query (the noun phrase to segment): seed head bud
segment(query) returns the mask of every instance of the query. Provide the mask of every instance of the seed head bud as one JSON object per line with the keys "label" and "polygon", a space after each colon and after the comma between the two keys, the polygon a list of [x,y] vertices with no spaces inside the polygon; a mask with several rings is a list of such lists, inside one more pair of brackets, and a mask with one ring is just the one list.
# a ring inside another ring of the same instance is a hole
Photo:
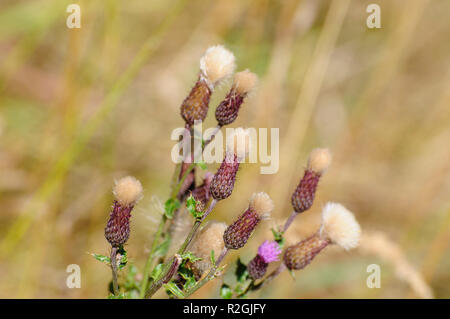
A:
{"label": "seed head bud", "polygon": [[223,161],[221,165],[211,181],[210,192],[212,197],[217,200],[222,200],[228,198],[231,194],[233,190],[238,169],[241,161],[244,160],[249,151],[250,143],[250,138],[248,130],[245,130],[240,128],[235,130],[233,135],[230,138],[227,144],[227,150]]}
{"label": "seed head bud", "polygon": [[272,201],[268,195],[264,193],[257,193],[252,196],[249,207],[243,214],[239,216],[237,220],[226,229],[223,238],[226,248],[231,249],[238,249],[243,247],[247,242],[256,227],[262,219],[268,218],[273,207]]}
{"label": "seed head bud", "polygon": [[301,213],[307,210],[312,206],[314,199],[318,183],[322,175],[328,167],[331,161],[331,154],[328,149],[314,149],[310,154],[308,161],[308,164],[303,177],[293,194],[291,200],[292,206],[297,213]]}
{"label": "seed head bud", "polygon": [[317,254],[330,244],[336,244],[346,250],[357,247],[359,243],[361,231],[360,227],[353,214],[340,204],[334,203],[327,203],[322,212],[322,223],[320,229],[312,236],[298,243],[287,248],[284,257],[284,262],[287,267],[292,270],[298,270],[307,266]]}
{"label": "seed head bud", "polygon": [[195,256],[202,259],[192,264],[192,268],[198,279],[203,273],[211,268],[211,263],[210,259],[211,251],[214,251],[214,256],[219,256],[222,251],[224,247],[223,236],[225,230],[227,226],[225,223],[215,221],[211,221],[198,233],[194,241],[189,249]]}
{"label": "seed head bud", "polygon": [[317,148],[313,150],[312,150],[309,156],[307,167],[308,169],[317,173],[322,174],[326,171],[330,164],[332,158],[331,153],[328,149],[324,148]]}
{"label": "seed head bud", "polygon": [[135,178],[131,176],[127,176],[115,182],[115,187],[114,185],[113,193],[116,199],[121,205],[126,206],[134,205],[138,201],[142,198],[142,193],[143,191],[141,183]]}
{"label": "seed head bud", "polygon": [[208,110],[210,98],[215,86],[228,77],[234,72],[235,64],[235,60],[234,56],[231,52],[220,45],[208,47],[207,50],[200,60],[200,74],[196,83],[184,101],[181,106],[181,114],[186,123],[191,126],[194,125],[194,121],[203,121],[206,117]]}
{"label": "seed head bud", "polygon": [[330,243],[329,239],[322,238],[319,233],[315,233],[315,234],[308,238],[303,240],[296,244],[288,247],[285,252],[284,257],[284,263],[288,269],[293,270],[298,270],[302,269],[308,265],[314,258],[320,252]]}
{"label": "seed head bud", "polygon": [[215,113],[216,119],[220,127],[221,126],[228,125],[235,121],[238,115],[239,110],[244,100],[247,95],[255,86],[258,80],[257,75],[247,70],[235,74],[233,85],[230,91],[222,102],[218,106]]}
{"label": "seed head bud", "polygon": [[281,250],[278,244],[279,243],[266,241],[258,247],[258,253],[250,262],[247,267],[250,277],[255,280],[262,278],[265,274],[267,270],[268,264],[271,262],[278,261],[278,258],[281,253]]}
{"label": "seed head bud", "polygon": [[116,199],[114,202],[110,216],[105,229],[105,237],[110,244],[114,247],[118,247],[124,244],[128,240],[130,231],[130,223],[131,211],[138,200],[142,198],[142,185],[136,178],[129,176],[116,181],[113,191]]}
{"label": "seed head bud", "polygon": [[205,78],[206,83],[207,83],[211,90],[216,86],[222,81],[230,76],[234,72],[235,66],[235,58],[232,52],[228,50],[222,45],[210,46],[200,60],[201,77]]}
{"label": "seed head bud", "polygon": [[361,229],[353,214],[342,205],[337,203],[327,203],[324,208],[322,214],[322,224],[320,230],[321,237],[326,238],[332,243],[336,244],[346,250],[348,250],[357,247],[359,244],[361,233]]}

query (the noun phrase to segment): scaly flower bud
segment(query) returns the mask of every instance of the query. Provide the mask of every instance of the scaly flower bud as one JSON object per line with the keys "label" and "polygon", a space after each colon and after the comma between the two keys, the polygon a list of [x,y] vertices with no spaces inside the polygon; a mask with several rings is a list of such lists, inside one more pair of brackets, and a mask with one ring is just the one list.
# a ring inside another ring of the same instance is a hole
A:
{"label": "scaly flower bud", "polygon": [[246,243],[256,227],[262,219],[267,219],[270,215],[270,213],[273,209],[273,203],[269,196],[263,192],[252,194],[252,197],[248,209],[232,224],[226,229],[223,238],[225,243],[225,247],[229,249],[238,249],[243,247]]}
{"label": "scaly flower bud", "polygon": [[130,231],[130,225],[129,223],[132,210],[137,201],[141,199],[142,195],[142,185],[136,178],[129,176],[121,179],[115,182],[115,186],[113,190],[116,199],[114,202],[113,208],[105,230],[105,236],[108,242],[114,247],[118,247],[123,244],[128,240]]}
{"label": "scaly flower bud", "polygon": [[250,276],[254,281],[261,278],[265,275],[268,266],[270,262],[278,261],[278,258],[281,252],[281,250],[278,244],[279,243],[266,241],[258,247],[258,253],[250,262],[247,267]]}
{"label": "scaly flower bud", "polygon": [[218,45],[208,48],[207,50],[200,60],[200,75],[195,85],[191,90],[188,96],[183,102],[181,108],[181,114],[186,123],[191,126],[193,125],[195,121],[203,121],[207,114],[211,94],[215,86],[233,73],[235,66],[235,59],[233,54],[222,46]]}
{"label": "scaly flower bud", "polygon": [[353,214],[340,204],[332,203],[327,203],[322,212],[322,224],[319,231],[310,237],[298,243],[287,248],[284,257],[284,263],[288,269],[295,270],[302,269],[308,265],[317,254],[330,244],[336,244],[347,250],[354,248],[358,245],[361,231],[360,227]]}
{"label": "scaly flower bud", "polygon": [[310,154],[307,167],[304,175],[292,196],[291,201],[295,212],[301,213],[307,210],[312,206],[314,199],[317,186],[320,178],[331,162],[331,154],[328,149],[314,149]]}
{"label": "scaly flower bud", "polygon": [[231,194],[234,187],[236,176],[240,163],[248,153],[250,146],[250,138],[248,130],[240,128],[235,130],[229,141],[227,143],[227,149],[224,160],[212,180],[210,190],[212,197],[217,200],[222,200],[228,198]]}
{"label": "scaly flower bud", "polygon": [[248,93],[253,89],[256,84],[257,80],[257,75],[247,70],[240,72],[236,73],[233,85],[230,91],[225,98],[219,105],[216,110],[215,115],[219,126],[222,126],[230,124],[237,118],[240,107]]}
{"label": "scaly flower bud", "polygon": [[211,251],[214,251],[214,256],[217,258],[220,254],[224,248],[223,235],[227,225],[223,223],[215,221],[211,221],[204,227],[201,230],[197,235],[189,249],[196,257],[201,258],[201,260],[195,262],[191,266],[197,278],[200,278],[204,272],[208,270],[212,267],[210,259]]}
{"label": "scaly flower bud", "polygon": [[319,234],[316,233],[310,237],[298,243],[287,248],[284,257],[284,263],[288,269],[293,270],[298,270],[302,269],[308,265],[317,254],[327,246],[330,242],[329,240],[321,238]]}

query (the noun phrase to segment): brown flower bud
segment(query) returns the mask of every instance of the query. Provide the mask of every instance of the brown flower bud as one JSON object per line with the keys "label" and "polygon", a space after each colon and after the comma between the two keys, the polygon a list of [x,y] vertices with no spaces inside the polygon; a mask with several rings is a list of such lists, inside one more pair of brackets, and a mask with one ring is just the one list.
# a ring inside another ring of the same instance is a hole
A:
{"label": "brown flower bud", "polygon": [[234,223],[227,227],[223,237],[226,249],[238,249],[243,247],[247,242],[256,227],[262,219],[268,218],[273,208],[273,203],[269,196],[265,193],[262,192],[253,194],[248,208]]}
{"label": "brown flower bud", "polygon": [[236,73],[234,80],[233,85],[230,91],[225,98],[219,105],[216,109],[215,115],[218,122],[219,126],[222,126],[230,124],[237,118],[240,107],[248,93],[253,89],[256,84],[257,80],[257,75],[247,70],[240,72]]}
{"label": "brown flower bud", "polygon": [[105,237],[110,244],[114,247],[118,247],[124,244],[128,240],[130,232],[130,222],[131,212],[135,204],[142,196],[142,187],[140,182],[133,177],[129,176],[116,182],[113,192],[116,198],[105,229]]}
{"label": "brown flower bud", "polygon": [[181,115],[187,124],[193,126],[195,121],[203,121],[206,117],[208,110],[209,103],[211,94],[212,93],[206,82],[200,77],[199,78],[195,85],[191,90],[189,94],[183,102],[181,106]]}
{"label": "brown flower bud", "polygon": [[298,243],[287,248],[284,255],[284,263],[288,269],[293,270],[298,270],[302,269],[308,265],[313,259],[317,254],[330,244],[330,240],[326,238],[322,238],[319,234],[320,233],[316,233],[308,238]]}
{"label": "brown flower bud", "polygon": [[318,183],[321,176],[325,171],[331,162],[331,155],[328,149],[316,149],[311,152],[308,161],[308,165],[303,177],[293,194],[291,198],[291,202],[294,209],[297,213],[301,213],[307,210],[312,206],[314,199]]}

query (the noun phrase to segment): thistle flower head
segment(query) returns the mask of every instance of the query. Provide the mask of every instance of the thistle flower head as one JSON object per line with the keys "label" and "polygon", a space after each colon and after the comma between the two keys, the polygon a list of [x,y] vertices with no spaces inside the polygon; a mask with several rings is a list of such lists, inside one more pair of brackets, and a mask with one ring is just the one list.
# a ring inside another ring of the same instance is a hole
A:
{"label": "thistle flower head", "polygon": [[141,183],[135,178],[131,176],[126,177],[122,178],[117,181],[115,181],[115,185],[113,189],[113,193],[116,199],[120,205],[127,206],[132,206],[143,197],[142,193],[143,191]]}
{"label": "thistle flower head", "polygon": [[253,194],[248,209],[242,214],[238,218],[234,223],[227,227],[223,236],[225,245],[228,249],[238,249],[243,247],[247,242],[256,227],[262,219],[267,218],[268,214],[272,208],[271,199],[264,193],[260,193],[256,194]]}
{"label": "thistle flower head", "polygon": [[323,174],[326,171],[330,164],[332,159],[331,152],[326,148],[317,148],[313,150],[312,150],[309,156],[307,167],[309,171],[310,170],[313,171],[319,174]]}
{"label": "thistle flower head", "polygon": [[237,94],[241,95],[245,95],[247,94],[252,90],[253,90],[256,85],[258,81],[258,76],[254,73],[250,72],[247,68],[246,70],[239,72],[235,74],[233,83],[233,87]]}
{"label": "thistle flower head", "polygon": [[287,268],[291,270],[299,270],[304,268],[311,263],[312,260],[325,248],[330,244],[330,240],[319,235],[319,233],[316,233],[308,238],[301,241],[296,244],[289,246],[286,250],[284,254],[283,261]]}
{"label": "thistle flower head", "polygon": [[320,236],[327,238],[332,242],[347,250],[357,247],[359,243],[361,233],[361,229],[353,214],[342,205],[337,203],[327,203],[324,208],[322,214],[322,224],[320,230]]}
{"label": "thistle flower head", "polygon": [[251,144],[250,132],[248,129],[238,128],[233,131],[233,133],[228,137],[227,144],[227,153],[235,154],[239,162],[245,159],[248,154],[250,150]]}
{"label": "thistle flower head", "polygon": [[233,73],[235,68],[235,58],[232,52],[228,50],[222,45],[216,45],[208,48],[205,53],[200,60],[200,68],[202,76],[204,77],[211,89]]}
{"label": "thistle flower head", "polygon": [[194,263],[193,267],[198,276],[200,276],[207,270],[211,268],[210,255],[213,250],[215,257],[219,256],[224,247],[223,236],[224,232],[227,227],[225,223],[215,221],[211,221],[204,227],[201,230],[197,235],[190,248],[189,249],[195,256],[202,259]]}
{"label": "thistle flower head", "polygon": [[125,244],[129,237],[130,231],[130,222],[131,212],[135,204],[142,196],[142,185],[138,180],[131,176],[127,176],[115,182],[113,192],[116,198],[109,219],[105,228],[105,237],[110,244],[114,247],[118,247],[121,245]]}
{"label": "thistle flower head", "polygon": [[268,241],[266,240],[259,246],[258,251],[258,255],[262,257],[263,260],[267,263],[278,261],[278,258],[281,253],[281,250],[277,242],[273,241]]}
{"label": "thistle flower head", "polygon": [[260,192],[258,193],[254,193],[251,198],[250,200],[249,207],[259,214],[263,219],[269,218],[272,211],[274,207],[273,201],[272,200],[268,194],[264,192]]}

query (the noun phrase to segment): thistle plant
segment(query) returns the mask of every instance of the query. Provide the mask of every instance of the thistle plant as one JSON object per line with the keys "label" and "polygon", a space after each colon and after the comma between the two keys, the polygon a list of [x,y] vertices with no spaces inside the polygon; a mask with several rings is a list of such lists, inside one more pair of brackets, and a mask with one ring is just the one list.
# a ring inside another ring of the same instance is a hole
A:
{"label": "thistle plant", "polygon": [[[133,177],[125,177],[116,182],[113,192],[115,199],[105,230],[105,236],[111,247],[110,257],[94,254],[97,259],[108,264],[112,269],[111,298],[151,298],[159,291],[163,291],[171,298],[188,298],[207,283],[220,277],[226,269],[226,265],[222,265],[230,250],[246,249],[250,244],[252,235],[260,223],[269,217],[275,206],[269,195],[264,192],[254,192],[245,210],[229,225],[217,220],[205,221],[207,217],[212,216],[218,203],[232,197],[240,164],[244,162],[251,148],[249,131],[239,127],[228,138],[223,160],[215,173],[206,171],[201,183],[197,185],[198,173],[206,169],[205,164],[195,162],[196,152],[187,152],[173,174],[170,195],[166,202],[142,273],[128,260],[125,245],[130,235],[130,220],[132,210],[142,196],[142,184]],[[252,259],[247,264],[238,258],[236,262],[236,282],[232,284],[223,283],[220,292],[222,298],[246,297],[249,292],[258,290],[286,269],[291,271],[303,269],[328,245],[335,244],[347,250],[356,247],[359,241],[360,229],[352,213],[339,204],[329,203],[324,207],[321,227],[305,239],[283,250],[285,233],[296,217],[312,207],[319,181],[330,165],[331,155],[329,149],[319,149],[311,150],[304,174],[291,196],[292,212],[283,225],[272,230],[274,238],[261,243]],[[181,104],[180,113],[184,123],[183,145],[193,145],[198,137],[194,124],[205,119],[208,113],[211,95],[216,87],[232,76],[235,68],[235,56],[222,45],[209,47],[200,60],[200,70],[196,83]],[[234,74],[231,88],[215,110],[217,128],[207,140],[202,140],[201,153],[222,127],[235,121],[246,98],[255,87],[258,77],[248,69]],[[267,275],[268,266],[281,260],[274,272]],[[123,276],[118,275],[127,265],[128,273]]]}

